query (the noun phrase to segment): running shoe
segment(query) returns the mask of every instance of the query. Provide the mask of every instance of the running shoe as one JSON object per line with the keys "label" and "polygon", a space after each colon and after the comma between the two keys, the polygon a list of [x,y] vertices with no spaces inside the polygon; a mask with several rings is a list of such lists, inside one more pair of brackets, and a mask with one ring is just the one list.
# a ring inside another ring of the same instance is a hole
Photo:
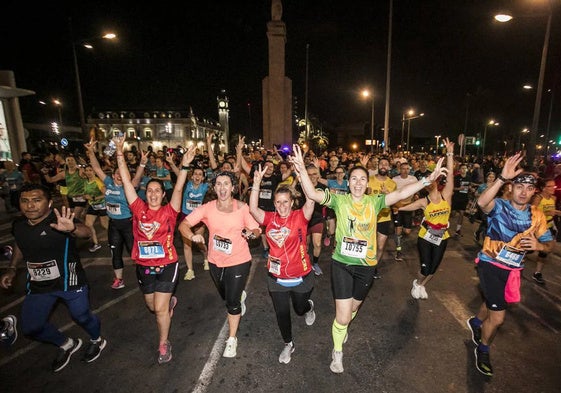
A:
{"label": "running shoe", "polygon": [[285,345],[279,357],[279,362],[281,363],[288,364],[291,360],[291,355],[294,351],[295,350],[293,342],[292,342],[285,344]]}
{"label": "running shoe", "polygon": [[471,332],[472,340],[475,345],[479,345],[481,341],[481,326],[476,326],[474,322],[475,321],[475,317],[473,316],[466,320],[467,325]]}
{"label": "running shoe", "polygon": [[535,272],[532,277],[538,284],[543,285],[545,284],[545,280],[544,280],[541,272]]}
{"label": "running shoe", "polygon": [[191,280],[195,278],[194,270],[190,269],[189,268],[184,276],[184,280],[187,281]]}
{"label": "running shoe", "polygon": [[58,372],[67,366],[69,362],[72,355],[82,347],[82,341],[79,337],[78,339],[72,339],[72,346],[68,349],[59,348],[57,355],[52,365],[53,372]]}
{"label": "running shoe", "polygon": [[314,270],[314,274],[317,276],[319,276],[323,274],[323,272],[318,263],[314,263],[316,264],[313,264],[312,269]]}
{"label": "running shoe", "polygon": [[479,243],[479,233],[477,232],[473,232],[473,237],[475,242],[478,243]]}
{"label": "running shoe", "polygon": [[268,259],[269,257],[269,249],[264,249],[263,252],[263,257],[264,259]]}
{"label": "running shoe", "polygon": [[487,376],[492,376],[493,374],[492,366],[490,362],[490,356],[489,352],[485,352],[481,351],[477,348],[474,349],[475,357],[475,364],[478,371]]}
{"label": "running shoe", "polygon": [[243,290],[242,293],[240,301],[241,301],[241,316],[244,316],[247,310],[247,308],[245,303],[246,297],[247,299],[247,294],[245,290]]}
{"label": "running shoe", "polygon": [[176,306],[178,302],[178,300],[176,296],[172,296],[170,299],[169,307],[170,319],[172,318],[174,313],[174,309]]}
{"label": "running shoe", "polygon": [[332,361],[330,365],[330,370],[334,373],[343,373],[344,371],[342,359],[343,359],[343,353],[344,352],[340,351],[333,350],[332,355]]}
{"label": "running shoe", "polygon": [[111,286],[112,289],[121,289],[125,287],[124,281],[122,278],[120,279],[116,277],[115,277],[113,282]]}
{"label": "running shoe", "polygon": [[381,279],[382,277],[379,273],[378,269],[376,268],[375,268],[373,276],[374,279]]}
{"label": "running shoe", "polygon": [[89,248],[89,252],[93,253],[102,248],[103,247],[99,244],[95,244],[93,245]]}
{"label": "running shoe", "polygon": [[100,337],[98,340],[91,340],[84,354],[83,359],[87,364],[94,361],[98,358],[105,347],[106,347],[107,343],[106,339]]}
{"label": "running shoe", "polygon": [[309,311],[305,313],[305,321],[308,326],[310,326],[314,324],[316,317],[316,315],[314,309],[314,302],[310,299],[308,299],[308,303],[309,302],[311,307]]}
{"label": "running shoe", "polygon": [[10,346],[14,344],[18,337],[17,330],[17,318],[13,315],[8,315],[2,319],[4,326],[0,333],[0,340],[4,345]]}
{"label": "running shoe", "polygon": [[395,255],[395,260],[398,261],[403,261],[403,259],[401,251],[397,251]]}
{"label": "running shoe", "polygon": [[226,345],[225,349],[223,353],[223,357],[229,358],[233,358],[236,357],[237,345],[237,338],[235,337],[229,337],[227,341],[226,340]]}
{"label": "running shoe", "polygon": [[172,360],[172,348],[171,343],[167,340],[162,344],[161,344],[159,348],[158,363],[161,364],[166,363]]}
{"label": "running shoe", "polygon": [[416,279],[412,281],[414,282],[413,283],[411,291],[411,296],[415,299],[420,299],[421,297],[420,287],[418,284]]}
{"label": "running shoe", "polygon": [[207,259],[204,259],[204,262],[203,267],[205,271],[208,271],[209,269],[209,263]]}
{"label": "running shoe", "polygon": [[419,285],[419,298],[422,299],[428,299],[428,294],[424,285]]}

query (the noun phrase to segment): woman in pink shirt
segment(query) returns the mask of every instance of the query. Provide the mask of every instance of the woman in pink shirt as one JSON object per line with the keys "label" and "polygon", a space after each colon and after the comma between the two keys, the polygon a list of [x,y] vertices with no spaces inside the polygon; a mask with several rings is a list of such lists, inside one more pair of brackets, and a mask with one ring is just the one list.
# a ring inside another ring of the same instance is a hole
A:
{"label": "woman in pink shirt", "polygon": [[258,237],[261,232],[258,224],[250,214],[248,205],[233,198],[236,180],[233,172],[221,172],[216,175],[212,185],[218,198],[200,206],[190,213],[178,227],[183,237],[197,243],[204,243],[204,237],[200,234],[194,234],[191,229],[201,221],[207,226],[209,233],[208,258],[211,276],[221,296],[225,300],[228,313],[229,334],[223,356],[231,358],[236,356],[237,344],[237,332],[241,317],[245,312],[245,303],[246,294],[244,290],[249,274],[251,263],[251,256],[247,239]]}

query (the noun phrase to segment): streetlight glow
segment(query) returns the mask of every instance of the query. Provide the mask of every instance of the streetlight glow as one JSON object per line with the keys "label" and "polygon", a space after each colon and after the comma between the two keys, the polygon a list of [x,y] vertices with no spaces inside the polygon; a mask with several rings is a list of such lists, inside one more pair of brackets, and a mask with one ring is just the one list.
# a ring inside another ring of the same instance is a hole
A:
{"label": "streetlight glow", "polygon": [[494,16],[494,18],[495,20],[501,23],[503,23],[511,21],[513,19],[512,15],[506,14],[498,14]]}
{"label": "streetlight glow", "polygon": [[371,90],[365,89],[361,91],[361,95],[365,98],[369,98],[370,96],[371,102],[371,118],[370,137],[370,150],[371,154],[373,154],[374,140],[374,94],[369,91]]}

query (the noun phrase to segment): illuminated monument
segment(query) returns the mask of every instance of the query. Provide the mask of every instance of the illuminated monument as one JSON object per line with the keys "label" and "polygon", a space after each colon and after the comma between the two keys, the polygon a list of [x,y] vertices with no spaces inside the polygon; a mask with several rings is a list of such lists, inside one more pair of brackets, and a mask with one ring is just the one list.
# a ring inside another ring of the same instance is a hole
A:
{"label": "illuminated monument", "polygon": [[269,63],[269,74],[263,80],[262,86],[263,98],[263,143],[266,148],[270,148],[274,144],[289,145],[293,144],[292,127],[292,81],[285,76],[285,58],[286,28],[285,23],[281,20],[282,16],[282,5],[281,0],[272,0],[271,14],[272,20],[267,23],[267,28]]}

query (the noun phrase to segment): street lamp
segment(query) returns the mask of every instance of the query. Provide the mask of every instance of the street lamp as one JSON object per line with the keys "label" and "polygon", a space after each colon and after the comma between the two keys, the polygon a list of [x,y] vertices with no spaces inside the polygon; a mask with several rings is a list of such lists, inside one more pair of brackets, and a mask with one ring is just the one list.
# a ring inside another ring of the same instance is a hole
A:
{"label": "street lamp", "polygon": [[[532,125],[530,129],[530,135],[527,153],[527,161],[529,166],[533,167],[535,158],[537,137],[539,121],[544,78],[547,60],[547,56],[549,44],[552,18],[553,13],[551,0],[549,2],[549,9],[544,40],[540,65],[540,68],[533,115]],[[510,15],[503,15],[495,15],[496,20],[503,23],[508,22],[514,18]]]}
{"label": "street lamp", "polygon": [[521,149],[522,151],[522,147],[521,138],[524,133],[525,134],[529,133],[529,132],[528,128],[524,128],[518,135],[518,149]]}
{"label": "street lamp", "polygon": [[498,126],[499,124],[500,123],[493,121],[495,120],[489,120],[486,124],[484,130],[483,142],[482,147],[482,156],[485,157],[486,139],[486,137],[488,126]]}
{"label": "street lamp", "polygon": [[373,154],[374,142],[374,95],[369,90],[365,89],[361,92],[361,93],[364,98],[366,98],[370,97],[371,99],[371,109],[370,140],[370,153]]}
{"label": "street lamp", "polygon": [[62,102],[58,99],[54,99],[52,100],[53,104],[57,107],[58,112],[58,116],[59,126],[62,131],[62,114],[61,110],[62,106]]}
{"label": "street lamp", "polygon": [[75,73],[77,94],[79,110],[80,120],[80,125],[82,132],[83,140],[89,140],[88,131],[86,125],[85,115],[84,110],[82,90],[81,86],[79,68],[78,63],[76,46],[79,45],[87,49],[92,50],[93,46],[88,41],[94,40],[100,38],[109,40],[113,40],[117,38],[116,34],[112,33],[107,33],[100,37],[94,37],[89,39],[76,41],[74,40],[72,31],[72,25],[71,18],[69,18],[69,29],[72,48],[74,68]]}
{"label": "street lamp", "polygon": [[424,116],[424,112],[417,115],[413,109],[409,109],[406,113],[403,113],[402,118],[402,126],[401,141],[402,149],[403,151],[404,139],[404,129],[405,121],[409,122],[408,123],[407,140],[406,142],[407,150],[410,150],[410,136],[411,120],[417,119]]}

